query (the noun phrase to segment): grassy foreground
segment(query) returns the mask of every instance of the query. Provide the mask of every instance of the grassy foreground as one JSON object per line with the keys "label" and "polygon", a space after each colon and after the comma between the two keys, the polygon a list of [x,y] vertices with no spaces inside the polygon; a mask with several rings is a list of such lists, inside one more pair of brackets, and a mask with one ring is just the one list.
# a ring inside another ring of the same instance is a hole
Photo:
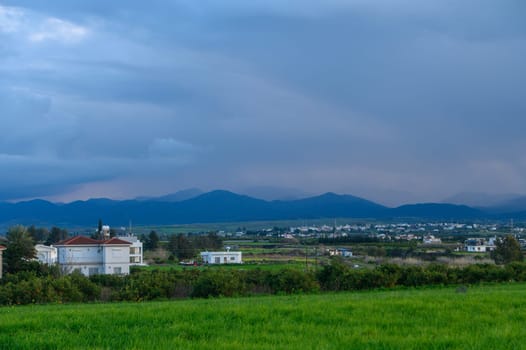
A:
{"label": "grassy foreground", "polygon": [[526,284],[502,285],[470,287],[466,293],[457,293],[455,288],[383,291],[333,294],[176,301],[172,302],[55,305],[10,307],[0,307],[0,349],[223,349],[526,349]]}

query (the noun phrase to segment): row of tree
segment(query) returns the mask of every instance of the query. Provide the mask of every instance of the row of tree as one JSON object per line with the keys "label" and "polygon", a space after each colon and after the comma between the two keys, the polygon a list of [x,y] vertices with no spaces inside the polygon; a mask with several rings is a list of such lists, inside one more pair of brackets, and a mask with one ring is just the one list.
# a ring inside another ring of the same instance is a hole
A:
{"label": "row of tree", "polygon": [[67,230],[57,227],[52,227],[49,231],[47,228],[39,227],[38,228],[33,225],[27,228],[28,233],[32,238],[35,243],[41,243],[47,245],[51,245],[67,238],[69,234]]}
{"label": "row of tree", "polygon": [[215,250],[220,249],[224,246],[221,238],[214,233],[210,233],[206,235],[187,236],[182,234],[172,235],[169,240],[167,248],[171,254],[179,260],[182,260],[194,258],[199,251],[206,250]]}
{"label": "row of tree", "polygon": [[107,301],[134,301],[161,300],[192,297],[243,296],[262,294],[279,294],[310,293],[322,291],[350,291],[380,288],[412,287],[434,285],[456,285],[463,286],[487,282],[497,282],[526,281],[526,263],[515,262],[507,265],[481,264],[460,268],[443,265],[415,266],[382,265],[372,269],[354,269],[346,265],[339,259],[333,259],[331,263],[316,271],[305,271],[298,269],[267,270],[255,269],[245,269],[241,270],[217,268],[177,270],[139,270],[127,276],[107,275],[95,275],[88,278],[80,274],[61,276],[56,268],[50,268],[15,274],[8,274],[0,282],[0,305],[27,304],[31,303]]}
{"label": "row of tree", "polygon": [[[193,235],[177,234],[169,235],[166,248],[173,256],[180,260],[193,258],[199,250],[211,249],[221,249],[223,245],[222,239],[214,232],[206,234]],[[143,243],[144,250],[157,250],[161,245],[160,238],[156,231],[152,230],[148,235],[141,235],[140,239]]]}

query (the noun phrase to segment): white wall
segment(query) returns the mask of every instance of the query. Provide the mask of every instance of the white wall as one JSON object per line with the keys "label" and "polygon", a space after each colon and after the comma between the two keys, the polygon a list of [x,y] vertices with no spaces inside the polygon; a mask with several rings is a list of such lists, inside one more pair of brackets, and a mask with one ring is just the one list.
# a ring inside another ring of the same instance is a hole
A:
{"label": "white wall", "polygon": [[467,251],[470,252],[486,252],[486,246],[467,246]]}
{"label": "white wall", "polygon": [[112,245],[103,246],[103,256],[104,274],[129,274],[130,258],[130,246]]}
{"label": "white wall", "polygon": [[88,246],[71,246],[57,247],[58,255],[58,263],[64,273],[71,273],[76,270],[78,270],[83,274],[87,276],[96,273],[103,273],[102,258],[102,249],[96,245],[92,245]]}
{"label": "white wall", "polygon": [[55,247],[42,245],[38,243],[35,247],[36,252],[36,256],[39,262],[49,265],[53,265],[58,262],[57,261],[57,250]]}
{"label": "white wall", "polygon": [[211,264],[237,264],[242,263],[242,252],[202,252],[201,255],[204,263]]}
{"label": "white wall", "polygon": [[130,250],[130,265],[144,265],[143,260],[143,244],[136,236],[130,235],[132,236],[119,236],[118,238],[122,240],[127,241],[131,243]]}

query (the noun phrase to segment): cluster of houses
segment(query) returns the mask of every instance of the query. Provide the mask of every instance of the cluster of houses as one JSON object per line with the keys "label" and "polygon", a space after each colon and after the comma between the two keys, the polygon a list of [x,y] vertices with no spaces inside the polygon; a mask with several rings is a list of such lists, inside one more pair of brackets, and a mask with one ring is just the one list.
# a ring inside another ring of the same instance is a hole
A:
{"label": "cluster of houses", "polygon": [[[144,265],[143,258],[143,243],[134,236],[122,236],[97,240],[81,236],[76,236],[57,243],[53,247],[43,246],[36,246],[37,257],[41,262],[49,264],[57,264],[64,273],[71,273],[77,271],[87,276],[98,274],[129,274],[130,270],[130,266],[139,265]],[[201,257],[204,264],[238,264],[242,263],[242,257],[241,252],[232,252],[228,249],[224,252],[202,252]]]}
{"label": "cluster of houses", "polygon": [[[51,246],[39,244],[35,245],[36,258],[39,262],[49,265],[58,265],[61,271],[66,274],[79,272],[86,276],[98,274],[129,274],[131,266],[144,265],[143,258],[143,243],[134,235],[110,237],[109,226],[102,226],[102,232],[103,239],[100,240],[82,236],[77,236],[65,239]],[[201,252],[202,263],[209,264],[242,264],[242,257],[241,252],[232,252],[228,246],[225,252]],[[6,248],[0,244],[0,278],[2,278],[2,253]]]}

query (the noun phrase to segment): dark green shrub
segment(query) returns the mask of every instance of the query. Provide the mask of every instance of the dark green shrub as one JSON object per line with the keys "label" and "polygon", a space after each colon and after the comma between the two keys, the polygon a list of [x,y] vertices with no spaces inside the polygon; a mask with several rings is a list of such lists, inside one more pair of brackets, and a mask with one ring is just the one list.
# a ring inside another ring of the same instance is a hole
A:
{"label": "dark green shrub", "polygon": [[245,293],[244,283],[240,278],[240,274],[236,271],[230,270],[212,269],[208,269],[201,274],[195,283],[192,293],[192,297],[204,297],[231,296],[244,295]]}
{"label": "dark green shrub", "polygon": [[286,269],[268,274],[266,283],[274,293],[284,293],[288,294],[319,291],[320,287],[319,284],[316,280],[314,274],[294,269]]}

